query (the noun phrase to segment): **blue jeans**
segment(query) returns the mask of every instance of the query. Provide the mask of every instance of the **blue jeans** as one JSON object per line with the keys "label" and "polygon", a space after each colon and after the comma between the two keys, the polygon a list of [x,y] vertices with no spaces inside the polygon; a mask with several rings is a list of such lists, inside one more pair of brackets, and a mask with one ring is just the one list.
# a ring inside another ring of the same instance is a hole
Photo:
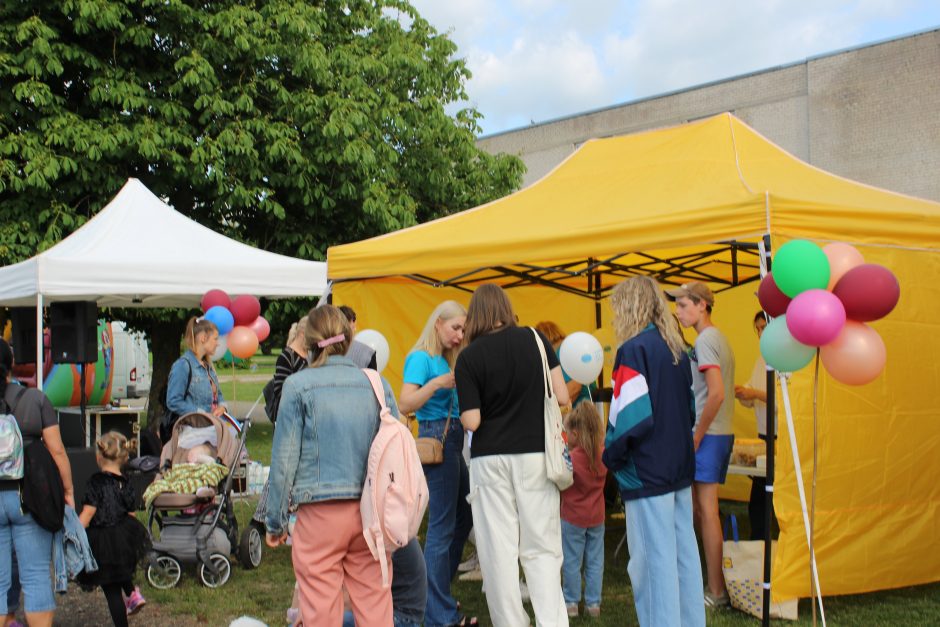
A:
{"label": "blue jeans", "polygon": [[663,495],[626,501],[627,538],[630,555],[628,567],[639,623],[643,627],[654,625],[658,627],[693,627],[705,625],[705,617],[701,565],[693,527],[691,487]]}
{"label": "blue jeans", "polygon": [[[343,615],[343,620],[342,627],[356,627],[354,616],[352,610],[346,610]],[[393,616],[393,623],[394,627],[420,627],[420,624],[398,618],[397,616]]]}
{"label": "blue jeans", "polygon": [[[426,627],[438,627],[456,623],[460,616],[450,590],[450,585],[462,556],[464,545],[472,526],[472,515],[466,497],[469,492],[469,473],[462,454],[464,431],[458,420],[453,419],[444,447],[444,458],[441,464],[423,466],[429,490],[429,514],[424,553],[427,571],[428,584],[425,623]],[[440,438],[443,433],[446,420],[436,420],[419,422],[419,437],[433,437]]]}
{"label": "blue jeans", "polygon": [[584,601],[586,607],[599,607],[601,603],[601,596],[603,580],[605,527],[603,523],[594,527],[584,528],[572,524],[562,519],[561,524],[562,545],[564,558],[562,572],[564,597],[566,605],[578,604],[581,600],[582,564],[584,571]]}
{"label": "blue jeans", "polygon": [[27,613],[51,611],[55,609],[51,571],[53,534],[41,528],[33,519],[31,515],[21,510],[19,492],[15,490],[1,490],[0,495],[0,604],[0,615],[9,613],[7,594],[12,584],[12,554],[15,549],[17,557],[20,583],[25,593],[25,609]]}

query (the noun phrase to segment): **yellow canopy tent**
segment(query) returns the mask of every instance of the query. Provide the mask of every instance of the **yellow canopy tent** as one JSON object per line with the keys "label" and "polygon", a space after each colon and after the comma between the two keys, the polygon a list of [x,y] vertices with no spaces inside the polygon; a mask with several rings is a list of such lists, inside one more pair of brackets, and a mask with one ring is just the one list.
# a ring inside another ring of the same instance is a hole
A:
{"label": "yellow canopy tent", "polygon": [[[857,247],[869,262],[884,264],[898,276],[902,291],[900,303],[890,316],[873,324],[888,346],[888,363],[882,376],[865,387],[847,387],[821,373],[818,396],[819,434],[815,545],[823,594],[849,594],[940,580],[940,418],[933,392],[940,381],[938,320],[933,316],[940,298],[940,205],[863,185],[829,174],[794,158],[729,113],[677,127],[587,142],[538,183],[509,196],[461,213],[387,235],[328,249],[328,276],[335,281],[334,301],[355,307],[362,327],[378,328],[390,342],[392,357],[385,375],[398,387],[404,358],[436,303],[450,297],[466,304],[475,285],[489,281],[511,288],[510,296],[524,325],[551,318],[568,332],[611,326],[605,299],[613,285],[625,277],[647,273],[668,284],[703,279],[719,292],[713,320],[729,335],[737,357],[737,382],[746,381],[758,349],[749,321],[759,307],[754,294],[759,273],[757,243],[769,233],[774,249],[793,238],[847,242]],[[789,447],[779,444],[775,504],[781,532],[773,570],[774,600],[810,595],[809,559]],[[812,367],[794,374],[789,385],[806,484],[812,477]],[[734,424],[737,436],[754,437],[753,415],[741,409]]]}

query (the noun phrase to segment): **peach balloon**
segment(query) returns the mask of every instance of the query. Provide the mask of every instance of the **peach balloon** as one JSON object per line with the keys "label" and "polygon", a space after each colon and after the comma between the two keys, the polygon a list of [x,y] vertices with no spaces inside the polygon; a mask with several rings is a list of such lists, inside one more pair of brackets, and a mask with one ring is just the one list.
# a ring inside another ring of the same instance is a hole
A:
{"label": "peach balloon", "polygon": [[861,322],[847,320],[838,336],[830,343],[820,348],[820,354],[824,367],[836,380],[849,385],[864,385],[875,379],[883,370],[886,360],[886,347],[880,335],[871,327]]}
{"label": "peach balloon", "polygon": [[831,291],[840,278],[851,269],[865,263],[864,257],[856,248],[848,244],[840,242],[836,242],[825,245],[822,249],[828,259],[830,267],[830,277],[827,289]]}
{"label": "peach balloon", "polygon": [[247,327],[243,326],[236,326],[228,333],[228,349],[233,356],[242,359],[247,359],[254,355],[258,348],[259,344],[257,336],[254,331]]}

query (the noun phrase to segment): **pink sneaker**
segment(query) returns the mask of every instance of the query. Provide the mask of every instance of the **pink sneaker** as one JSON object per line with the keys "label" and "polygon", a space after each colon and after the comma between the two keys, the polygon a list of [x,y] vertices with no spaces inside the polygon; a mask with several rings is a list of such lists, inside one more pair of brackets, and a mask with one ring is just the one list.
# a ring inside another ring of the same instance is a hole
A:
{"label": "pink sneaker", "polygon": [[136,614],[147,602],[140,592],[139,587],[135,587],[131,595],[125,600],[125,604],[128,616]]}

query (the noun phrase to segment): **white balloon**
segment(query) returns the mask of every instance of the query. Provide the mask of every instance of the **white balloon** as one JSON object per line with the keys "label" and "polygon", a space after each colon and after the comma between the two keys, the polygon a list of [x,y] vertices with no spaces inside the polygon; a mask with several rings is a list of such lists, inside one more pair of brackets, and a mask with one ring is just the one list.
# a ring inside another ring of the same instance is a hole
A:
{"label": "white balloon", "polygon": [[212,362],[217,361],[223,357],[228,349],[227,344],[227,335],[222,335],[224,336],[219,336],[218,341],[217,347],[211,357]]}
{"label": "white balloon", "polygon": [[584,332],[576,332],[567,336],[561,345],[559,352],[559,360],[564,371],[574,380],[586,385],[595,381],[600,374],[604,363],[604,356],[603,349],[599,341],[593,336]]}
{"label": "white balloon", "polygon": [[354,336],[354,340],[366,345],[373,349],[376,354],[376,365],[379,372],[383,371],[388,363],[390,355],[390,350],[389,345],[386,339],[379,331],[372,329],[366,329],[359,332]]}

